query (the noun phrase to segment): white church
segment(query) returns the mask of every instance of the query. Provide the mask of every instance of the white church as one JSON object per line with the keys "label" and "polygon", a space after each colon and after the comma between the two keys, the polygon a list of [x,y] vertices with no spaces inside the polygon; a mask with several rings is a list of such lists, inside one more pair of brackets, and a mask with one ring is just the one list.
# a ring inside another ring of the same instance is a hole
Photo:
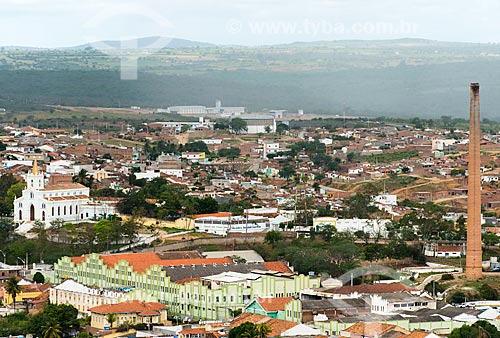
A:
{"label": "white church", "polygon": [[32,223],[37,220],[42,221],[49,225],[51,221],[59,219],[68,222],[79,222],[104,218],[108,215],[115,214],[116,210],[115,206],[105,202],[97,201],[90,198],[90,189],[82,184],[72,182],[70,177],[59,181],[53,180],[46,182],[43,172],[39,171],[37,162],[35,160],[31,173],[28,173],[25,178],[27,186],[23,191],[22,196],[14,200],[14,220],[15,224],[19,225],[18,232],[28,232],[32,227]]}

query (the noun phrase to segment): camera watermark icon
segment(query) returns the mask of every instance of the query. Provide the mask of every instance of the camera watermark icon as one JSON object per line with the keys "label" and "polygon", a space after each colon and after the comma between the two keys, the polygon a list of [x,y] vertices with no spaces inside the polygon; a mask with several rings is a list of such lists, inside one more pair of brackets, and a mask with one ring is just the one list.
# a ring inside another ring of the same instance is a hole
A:
{"label": "camera watermark icon", "polygon": [[352,285],[355,279],[362,277],[363,278],[369,276],[383,276],[399,282],[409,287],[413,287],[414,283],[410,279],[405,277],[405,275],[395,270],[395,269],[380,265],[372,265],[368,266],[364,266],[353,269],[345,273],[336,279],[341,281],[343,285]]}
{"label": "camera watermark icon", "polygon": [[[122,80],[137,80],[138,76],[138,62],[140,58],[150,55],[168,46],[173,38],[158,36],[153,38],[141,39],[138,37],[125,36],[116,43],[109,41],[101,41],[95,36],[85,36],[91,47],[103,53],[120,59],[120,71]],[[105,25],[116,19],[131,17],[140,17],[148,19],[152,23],[156,25],[163,31],[173,27],[172,23],[164,17],[151,9],[141,5],[120,5],[107,7],[88,20],[83,27],[87,29],[105,29]]]}

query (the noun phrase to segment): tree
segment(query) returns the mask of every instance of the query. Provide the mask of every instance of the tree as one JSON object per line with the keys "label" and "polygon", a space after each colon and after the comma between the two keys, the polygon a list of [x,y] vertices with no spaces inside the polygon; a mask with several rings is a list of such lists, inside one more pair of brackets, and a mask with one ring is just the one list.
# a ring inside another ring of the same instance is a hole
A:
{"label": "tree", "polygon": [[6,193],[5,198],[5,204],[6,206],[5,210],[12,214],[13,210],[14,200],[22,195],[22,192],[26,186],[26,184],[22,182],[18,182],[10,186]]}
{"label": "tree", "polygon": [[500,241],[500,237],[495,234],[489,233],[484,233],[482,236],[482,240],[483,242],[487,247],[495,245],[499,243]]}
{"label": "tree", "polygon": [[202,141],[196,141],[194,142],[190,142],[183,146],[183,148],[179,149],[180,151],[195,152],[202,152],[209,153],[209,151],[208,147],[206,143]]}
{"label": "tree", "polygon": [[61,338],[62,334],[61,325],[53,321],[44,326],[43,331],[43,338]]}
{"label": "tree", "polygon": [[295,169],[293,166],[289,165],[286,165],[282,167],[282,168],[278,173],[280,177],[284,178],[288,181],[291,177],[295,175]]}
{"label": "tree", "polygon": [[370,218],[370,215],[378,209],[372,205],[374,196],[378,195],[379,191],[380,190],[371,184],[365,184],[363,191],[359,192],[345,200],[345,203],[347,207],[346,213],[348,217],[353,217],[357,218],[364,219]]}
{"label": "tree", "polygon": [[243,132],[248,130],[248,126],[246,121],[242,119],[237,117],[238,118],[233,118],[229,123],[229,127],[231,131],[237,134],[239,134]]}
{"label": "tree", "polygon": [[78,318],[78,310],[74,307],[70,305],[60,304],[47,304],[42,311],[30,317],[30,323],[29,332],[33,334],[33,336],[44,337],[44,328],[53,327],[58,325],[62,335],[66,336],[71,332],[80,329],[80,321]]}
{"label": "tree", "polygon": [[4,218],[0,219],[0,241],[1,243],[5,243],[14,235],[14,231],[15,229],[13,221],[10,219],[9,219]]}
{"label": "tree", "polygon": [[286,131],[290,130],[289,129],[289,126],[283,123],[279,123],[276,128],[276,132],[281,135]]}
{"label": "tree", "polygon": [[263,323],[257,324],[258,325],[248,322],[242,324],[231,329],[228,334],[228,338],[267,338],[271,332],[271,328],[267,324]]}
{"label": "tree", "polygon": [[37,271],[33,277],[33,280],[35,283],[42,284],[45,282],[45,278],[43,274],[42,273],[38,271],[38,273]]}
{"label": "tree", "polygon": [[117,318],[117,317],[116,313],[111,313],[113,312],[106,314],[106,319],[110,325],[111,330],[113,327],[114,322],[116,322]]}
{"label": "tree", "polygon": [[272,130],[270,126],[266,126],[265,128],[265,132],[269,134],[269,132],[270,134]]}
{"label": "tree", "polygon": [[0,177],[0,214],[5,215],[10,215],[13,210],[13,199],[12,192],[8,194],[9,189],[13,186],[18,183],[12,174],[5,174]]}
{"label": "tree", "polygon": [[336,230],[333,224],[325,224],[321,229],[321,237],[322,237],[324,241],[329,242],[332,240],[336,232]]}
{"label": "tree", "polygon": [[15,313],[15,308],[16,298],[18,294],[22,291],[21,287],[19,284],[19,280],[16,276],[12,276],[6,281],[4,286],[5,292],[11,296],[13,301],[14,311]]}
{"label": "tree", "polygon": [[453,330],[448,337],[451,338],[500,338],[500,331],[493,325],[486,321],[482,320],[475,322],[472,326],[464,325],[459,328]]}
{"label": "tree", "polygon": [[270,244],[274,247],[276,243],[282,240],[282,235],[280,232],[273,230],[268,232],[267,232],[265,237],[265,241]]}
{"label": "tree", "polygon": [[90,188],[92,186],[93,182],[93,176],[89,174],[87,170],[83,169],[81,169],[79,173],[77,175],[73,176],[73,179],[72,179],[74,183],[79,183],[85,186]]}
{"label": "tree", "polygon": [[270,327],[266,324],[264,323],[260,323],[255,326],[255,331],[257,335],[258,338],[267,338],[272,331]]}
{"label": "tree", "polygon": [[355,156],[355,154],[353,153],[348,153],[346,156],[346,158],[348,162],[352,162]]}
{"label": "tree", "polygon": [[225,157],[230,159],[233,160],[241,155],[241,151],[239,148],[233,147],[229,147],[231,148],[223,148],[218,151],[219,158],[220,157]]}
{"label": "tree", "polygon": [[481,298],[483,298],[485,300],[498,300],[499,298],[499,296],[498,291],[493,288],[489,285],[485,283],[479,287],[479,291]]}
{"label": "tree", "polygon": [[451,296],[450,302],[453,304],[459,304],[464,303],[466,299],[466,295],[462,292],[460,291],[455,291]]}

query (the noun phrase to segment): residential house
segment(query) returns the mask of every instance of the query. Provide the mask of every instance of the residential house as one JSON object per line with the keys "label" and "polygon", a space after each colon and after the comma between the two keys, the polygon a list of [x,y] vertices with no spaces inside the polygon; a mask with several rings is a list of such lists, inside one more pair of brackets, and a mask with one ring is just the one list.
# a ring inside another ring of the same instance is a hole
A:
{"label": "residential house", "polygon": [[91,314],[91,325],[93,328],[104,329],[110,329],[111,326],[107,319],[108,314],[112,313],[116,314],[116,322],[112,323],[114,327],[127,322],[133,324],[145,323],[146,324],[167,324],[167,306],[159,303],[153,302],[128,301],[116,304],[106,304],[90,308],[89,310]]}

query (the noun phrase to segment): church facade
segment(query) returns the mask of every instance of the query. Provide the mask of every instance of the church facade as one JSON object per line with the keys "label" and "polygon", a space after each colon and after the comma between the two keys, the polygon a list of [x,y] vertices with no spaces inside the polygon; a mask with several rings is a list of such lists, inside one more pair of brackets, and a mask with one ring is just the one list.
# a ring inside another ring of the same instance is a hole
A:
{"label": "church facade", "polygon": [[26,174],[26,188],[22,191],[22,196],[14,200],[14,221],[17,225],[30,224],[38,220],[46,223],[47,225],[54,220],[62,220],[66,222],[79,222],[87,220],[93,220],[104,218],[108,215],[116,213],[116,208],[112,205],[99,201],[95,201],[90,198],[90,189],[82,184],[70,182],[71,180],[50,181],[46,183],[43,172],[39,171],[37,163],[35,160],[31,173]]}

